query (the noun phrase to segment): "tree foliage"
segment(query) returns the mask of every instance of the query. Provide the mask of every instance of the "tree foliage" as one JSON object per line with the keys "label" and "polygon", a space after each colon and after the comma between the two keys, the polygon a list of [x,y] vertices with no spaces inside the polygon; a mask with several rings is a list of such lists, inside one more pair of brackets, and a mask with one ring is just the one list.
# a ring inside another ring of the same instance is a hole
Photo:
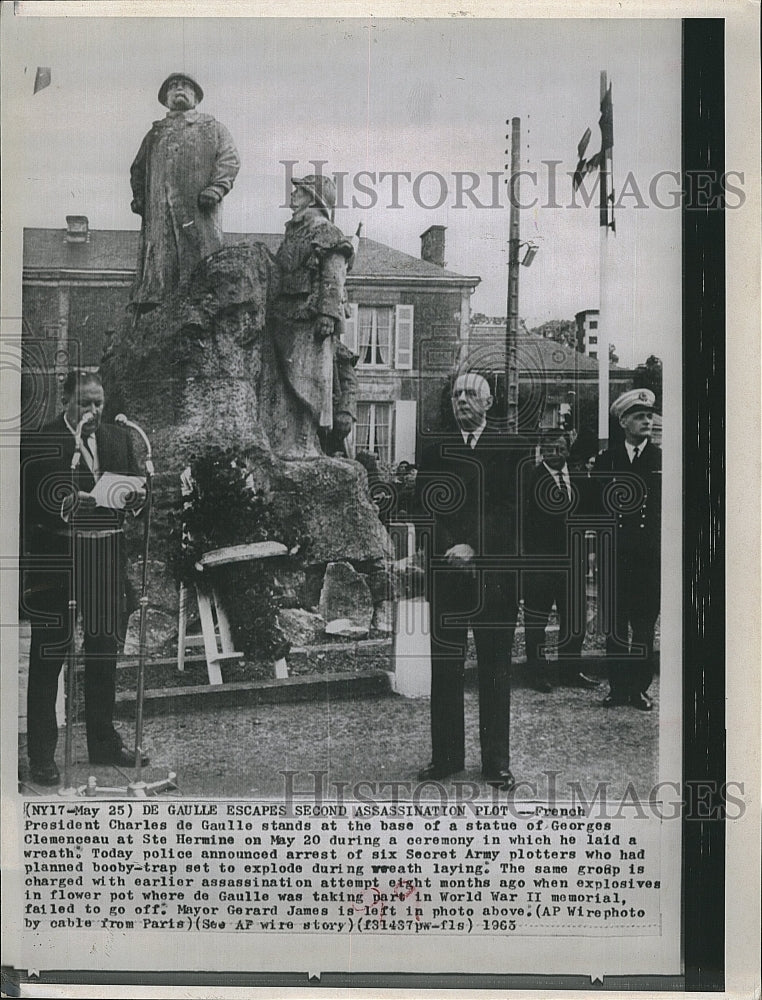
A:
{"label": "tree foliage", "polygon": [[577,344],[576,323],[572,320],[567,320],[553,319],[537,327],[530,329],[529,332],[533,335],[548,339],[576,350]]}

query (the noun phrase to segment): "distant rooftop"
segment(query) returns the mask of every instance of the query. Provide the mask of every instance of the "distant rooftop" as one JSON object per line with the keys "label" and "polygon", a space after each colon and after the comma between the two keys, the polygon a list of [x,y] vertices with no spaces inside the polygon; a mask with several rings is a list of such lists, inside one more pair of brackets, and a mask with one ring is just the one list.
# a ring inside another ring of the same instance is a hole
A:
{"label": "distant rooftop", "polygon": [[[67,239],[67,229],[25,228],[23,262],[25,271],[47,271],[54,270],[134,273],[138,250],[139,231],[127,230],[88,230],[86,240],[74,242]],[[474,286],[481,280],[475,276],[464,276],[367,238],[361,238],[351,274],[352,279],[372,279],[424,280],[441,283]],[[283,238],[281,234],[262,233],[229,233],[224,235],[226,245],[257,242],[265,244],[272,253],[276,252]]]}
{"label": "distant rooftop", "polygon": [[[598,361],[552,339],[522,332],[518,335],[518,348],[520,364],[525,368],[537,367],[539,371],[546,373],[555,371],[559,373],[574,371],[580,373],[598,373]],[[496,324],[477,324],[469,328],[469,341],[474,350],[480,346],[490,347],[494,344],[498,355],[502,358],[505,340],[505,326]]]}

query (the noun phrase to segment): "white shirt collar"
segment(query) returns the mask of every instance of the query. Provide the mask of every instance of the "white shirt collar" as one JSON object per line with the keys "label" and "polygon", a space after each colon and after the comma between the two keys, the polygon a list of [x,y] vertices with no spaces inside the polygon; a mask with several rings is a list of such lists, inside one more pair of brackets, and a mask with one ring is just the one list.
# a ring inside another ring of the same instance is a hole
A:
{"label": "white shirt collar", "polygon": [[474,440],[473,445],[474,449],[480,437],[486,426],[486,420],[484,420],[478,427],[470,430],[465,430],[461,427],[460,430],[464,444],[468,445],[468,438],[473,435]]}
{"label": "white shirt collar", "polygon": [[543,461],[542,463],[548,472],[555,478],[560,474],[564,478],[565,482],[569,480],[569,472],[567,463],[564,464],[562,468],[557,470],[550,467],[547,463]]}
{"label": "white shirt collar", "polygon": [[625,446],[630,462],[633,461],[634,452],[636,447],[638,448],[638,456],[642,455],[643,451],[647,445],[649,440],[648,437],[637,445],[633,445],[625,440]]}
{"label": "white shirt collar", "polygon": [[543,465],[547,471],[553,478],[556,483],[558,475],[560,474],[569,494],[571,494],[571,484],[568,464],[565,463],[563,467],[559,470],[555,470],[548,466],[546,462],[543,461]]}
{"label": "white shirt collar", "polygon": [[[99,467],[97,443],[95,433],[88,436],[88,446],[82,449],[82,453],[86,464],[97,480],[99,473]],[[66,427],[70,430],[76,441],[76,430],[71,425],[65,413],[64,414],[64,420]]]}

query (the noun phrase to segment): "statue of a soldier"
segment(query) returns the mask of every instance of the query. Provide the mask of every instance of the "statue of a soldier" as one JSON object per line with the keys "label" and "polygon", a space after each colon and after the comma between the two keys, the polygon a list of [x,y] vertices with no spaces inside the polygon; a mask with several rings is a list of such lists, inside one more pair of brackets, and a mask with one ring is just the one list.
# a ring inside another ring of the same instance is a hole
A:
{"label": "statue of a soldier", "polygon": [[136,277],[131,296],[132,306],[141,311],[157,305],[183,286],[194,267],[208,255],[222,248],[221,201],[232,187],[240,166],[239,156],[229,132],[213,116],[196,112],[196,106],[203,98],[203,92],[198,83],[185,73],[173,73],[162,84],[158,94],[158,101],[169,109],[165,118],[154,122],[151,130],[145,137],[131,168],[132,210],[143,218]]}
{"label": "statue of a soldier", "polygon": [[[330,221],[336,201],[334,181],[320,174],[291,180],[294,185],[290,203],[292,218],[286,225],[284,239],[276,255],[279,277],[278,293],[270,309],[269,324],[276,364],[280,377],[280,392],[271,388],[268,395],[272,417],[269,432],[274,450],[287,457],[307,457],[321,454],[319,439],[332,430],[334,409],[334,365],[337,346],[346,317],[345,278],[353,258],[352,242]],[[345,435],[351,428],[353,414],[344,411],[340,422]],[[353,368],[342,356],[342,368]],[[333,434],[332,448],[339,448]]]}

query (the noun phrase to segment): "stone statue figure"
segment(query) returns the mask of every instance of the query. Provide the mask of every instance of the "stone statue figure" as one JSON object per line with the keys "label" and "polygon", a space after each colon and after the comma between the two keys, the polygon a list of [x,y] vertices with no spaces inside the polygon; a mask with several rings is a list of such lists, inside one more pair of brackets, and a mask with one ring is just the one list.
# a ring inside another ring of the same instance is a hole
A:
{"label": "stone statue figure", "polygon": [[[267,393],[271,416],[268,432],[274,450],[285,457],[307,457],[321,454],[319,438],[332,429],[334,406],[334,365],[337,346],[347,314],[345,279],[354,255],[352,243],[330,220],[336,201],[335,186],[330,178],[319,174],[291,180],[294,186],[290,203],[292,218],[286,225],[284,239],[276,255],[280,284],[269,314],[270,337],[280,380],[271,384]],[[352,416],[344,407],[341,422],[345,435],[351,428]],[[342,369],[351,368],[341,357]]]}
{"label": "stone statue figure", "polygon": [[165,118],[155,122],[143,141],[131,168],[132,210],[143,218],[136,277],[131,296],[133,307],[140,311],[155,307],[184,284],[193,268],[208,255],[222,248],[221,201],[232,187],[240,166],[239,156],[229,133],[214,117],[195,111],[196,106],[203,98],[202,88],[186,73],[173,73],[165,80],[158,93],[158,101],[169,109]]}
{"label": "stone statue figure", "polygon": [[320,442],[325,455],[346,457],[345,440],[350,433],[357,419],[357,399],[359,383],[355,368],[360,357],[339,340],[335,344],[333,368],[333,424],[331,428],[322,428],[319,434]]}

